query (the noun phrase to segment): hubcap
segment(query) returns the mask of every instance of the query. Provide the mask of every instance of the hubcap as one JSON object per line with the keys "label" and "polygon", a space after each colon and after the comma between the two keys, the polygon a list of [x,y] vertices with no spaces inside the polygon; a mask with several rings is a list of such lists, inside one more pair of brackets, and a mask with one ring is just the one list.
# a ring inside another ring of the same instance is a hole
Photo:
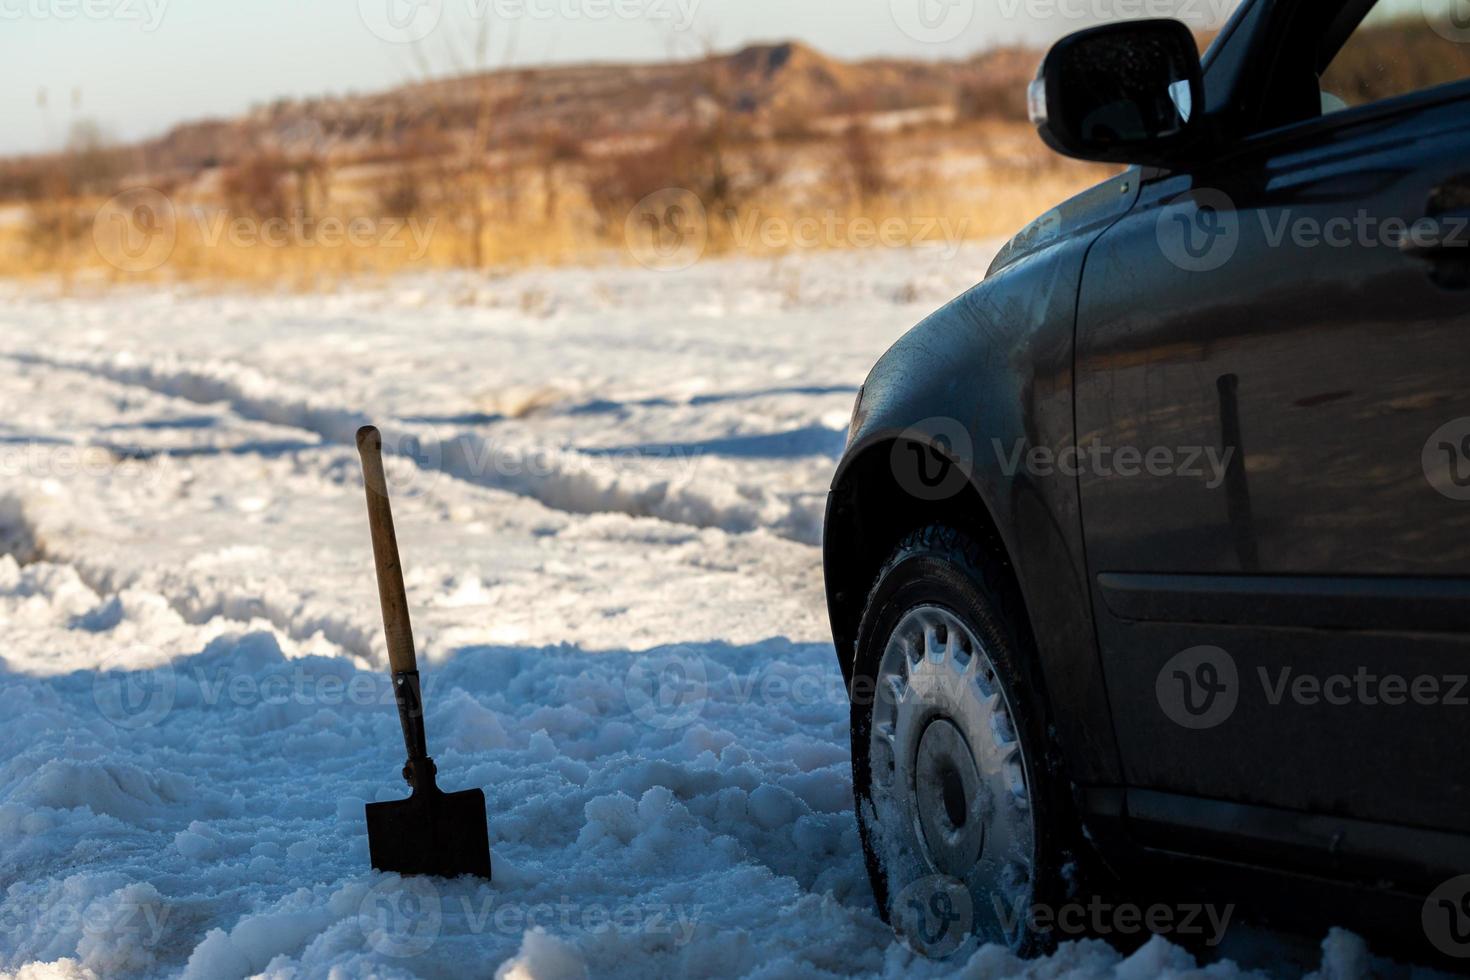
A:
{"label": "hubcap", "polygon": [[914,770],[917,811],[922,839],[938,870],[956,877],[964,876],[979,858],[984,840],[984,821],[978,811],[985,803],[986,792],[977,767],[960,730],[949,720],[937,718],[928,724],[919,742]]}
{"label": "hubcap", "polygon": [[989,656],[973,632],[956,614],[935,605],[909,610],[889,637],[878,670],[870,739],[872,790],[877,836],[893,895],[912,879],[939,874],[958,880],[973,897],[974,932],[982,939],[1017,946],[1031,892],[1035,858],[1035,834],[1026,759],[1013,719],[1011,704]]}

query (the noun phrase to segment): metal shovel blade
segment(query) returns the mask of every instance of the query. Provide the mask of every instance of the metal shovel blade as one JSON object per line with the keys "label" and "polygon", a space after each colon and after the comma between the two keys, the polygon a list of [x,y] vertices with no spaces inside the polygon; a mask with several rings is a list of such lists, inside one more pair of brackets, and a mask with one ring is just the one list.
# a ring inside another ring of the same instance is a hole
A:
{"label": "metal shovel blade", "polygon": [[366,804],[366,811],[371,862],[374,869],[406,875],[431,875],[451,878],[469,874],[490,879],[491,867],[485,795],[480,788],[446,794],[436,789],[416,792],[406,800]]}

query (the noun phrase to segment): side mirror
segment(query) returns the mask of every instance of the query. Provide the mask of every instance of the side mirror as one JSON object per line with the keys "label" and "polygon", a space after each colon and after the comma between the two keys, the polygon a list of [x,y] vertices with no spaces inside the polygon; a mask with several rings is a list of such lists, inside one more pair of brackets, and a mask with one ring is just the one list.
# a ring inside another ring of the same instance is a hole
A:
{"label": "side mirror", "polygon": [[1178,160],[1183,149],[1198,136],[1203,98],[1202,70],[1195,40],[1187,27],[1176,20],[1154,19],[1107,25],[1075,33],[1052,46],[1028,92],[1029,114],[1044,142],[1061,154],[1086,160],[1147,165],[1167,165]]}

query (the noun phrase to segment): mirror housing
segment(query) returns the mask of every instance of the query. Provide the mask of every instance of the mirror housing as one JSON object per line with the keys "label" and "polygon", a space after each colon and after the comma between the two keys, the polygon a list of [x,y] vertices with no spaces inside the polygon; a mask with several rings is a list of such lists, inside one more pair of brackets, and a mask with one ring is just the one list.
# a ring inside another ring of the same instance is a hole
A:
{"label": "mirror housing", "polygon": [[1050,49],[1028,91],[1028,111],[1044,143],[1063,155],[1091,161],[1161,166],[1178,162],[1199,136],[1204,99],[1202,70],[1196,42],[1188,28],[1176,20],[1158,19],[1110,24],[1065,36]]}

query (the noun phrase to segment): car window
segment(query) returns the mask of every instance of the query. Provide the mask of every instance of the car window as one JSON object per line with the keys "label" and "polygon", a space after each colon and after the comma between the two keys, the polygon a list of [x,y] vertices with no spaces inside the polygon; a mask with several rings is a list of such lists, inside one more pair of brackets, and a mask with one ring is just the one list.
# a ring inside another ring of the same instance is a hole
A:
{"label": "car window", "polygon": [[1460,80],[1470,77],[1470,18],[1466,18],[1463,0],[1379,0],[1349,37],[1320,74],[1321,110],[1324,115]]}

